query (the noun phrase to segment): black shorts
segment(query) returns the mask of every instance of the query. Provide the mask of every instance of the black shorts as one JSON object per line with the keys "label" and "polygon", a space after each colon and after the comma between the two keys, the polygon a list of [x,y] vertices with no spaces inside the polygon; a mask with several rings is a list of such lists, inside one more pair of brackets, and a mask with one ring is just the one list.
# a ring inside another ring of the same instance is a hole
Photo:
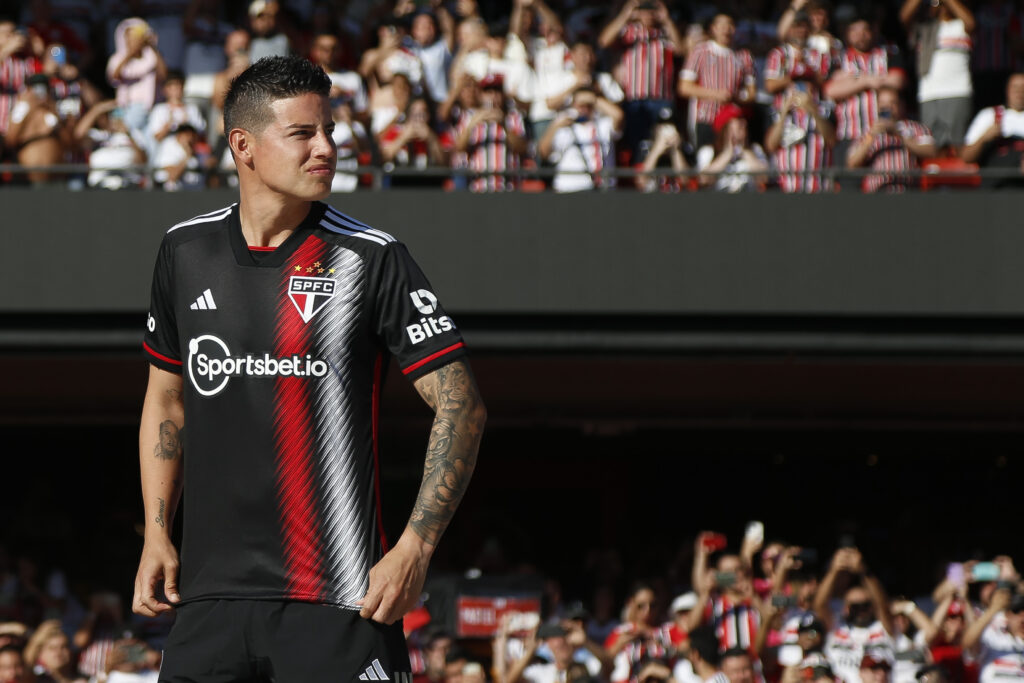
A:
{"label": "black shorts", "polygon": [[363,681],[411,683],[410,663],[400,621],[390,626],[360,618],[358,612],[329,605],[294,602],[242,600],[202,600],[176,608],[176,619],[166,643],[159,678],[160,683],[359,683]]}

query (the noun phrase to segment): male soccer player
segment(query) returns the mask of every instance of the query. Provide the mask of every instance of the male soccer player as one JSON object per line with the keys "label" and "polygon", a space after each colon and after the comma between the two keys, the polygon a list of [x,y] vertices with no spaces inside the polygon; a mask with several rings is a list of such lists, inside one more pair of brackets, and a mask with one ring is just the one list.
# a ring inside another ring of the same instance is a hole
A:
{"label": "male soccer player", "polygon": [[[400,625],[395,623],[419,598],[431,554],[461,498],[474,467],[485,416],[458,331],[404,245],[320,202],[330,191],[336,159],[327,75],[304,59],[276,57],[259,60],[233,81],[224,106],[225,130],[239,173],[240,203],[183,222],[168,230],[158,254],[144,346],[151,364],[140,429],[140,460],[147,529],[133,599],[133,611],[150,617],[174,608],[177,617],[167,643],[159,681],[411,682],[410,668]],[[382,369],[391,354],[435,413],[420,490],[405,532],[389,551],[380,533],[376,431]],[[180,564],[170,537],[174,513],[184,488],[185,527]]]}

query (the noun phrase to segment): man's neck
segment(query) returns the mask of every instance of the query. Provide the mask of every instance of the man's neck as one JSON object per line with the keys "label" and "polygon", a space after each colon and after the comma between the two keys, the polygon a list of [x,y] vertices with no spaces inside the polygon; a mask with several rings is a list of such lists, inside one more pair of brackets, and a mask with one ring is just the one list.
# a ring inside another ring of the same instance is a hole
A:
{"label": "man's neck", "polygon": [[697,676],[706,681],[716,674],[718,670],[716,667],[712,666],[706,662],[701,661],[696,663],[695,670]]}
{"label": "man's neck", "polygon": [[312,203],[308,201],[285,200],[278,195],[247,196],[244,192],[240,201],[239,215],[242,233],[249,247],[276,247],[285,241],[309,213]]}

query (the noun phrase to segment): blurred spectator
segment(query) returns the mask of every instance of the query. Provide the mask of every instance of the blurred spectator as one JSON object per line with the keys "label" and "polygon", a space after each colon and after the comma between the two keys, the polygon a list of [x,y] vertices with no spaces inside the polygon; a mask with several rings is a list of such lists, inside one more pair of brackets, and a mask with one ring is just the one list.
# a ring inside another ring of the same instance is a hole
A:
{"label": "blurred spectator", "polygon": [[970,36],[976,28],[972,12],[959,0],[934,0],[924,7],[921,0],[905,0],[900,11],[900,19],[907,28],[917,52],[918,94],[921,122],[931,131],[938,149],[949,147],[959,153],[972,111],[972,88],[970,61],[972,44]]}
{"label": "blurred spectator", "polygon": [[395,14],[411,16],[410,39],[409,48],[422,64],[424,81],[427,92],[434,102],[444,101],[448,93],[448,75],[455,47],[455,34],[454,21],[448,11],[439,0],[430,0],[430,11],[418,10],[416,3],[411,0],[401,0],[396,7]]}
{"label": "blurred spectator", "polygon": [[590,190],[600,187],[614,185],[614,179],[601,177],[602,172],[614,168],[614,141],[618,136],[621,129],[623,117],[621,109],[598,95],[591,87],[580,87],[573,94],[572,108],[558,116],[548,128],[538,145],[538,155],[555,163],[556,171],[553,181],[553,187],[556,192],[570,192]]}
{"label": "blurred spectator", "polygon": [[849,168],[865,167],[885,173],[867,175],[861,184],[864,192],[903,192],[919,184],[919,177],[897,175],[902,171],[913,171],[920,168],[919,159],[936,156],[936,144],[929,130],[918,122],[904,118],[903,108],[898,91],[891,88],[880,88],[877,95],[878,117],[868,130],[850,149],[846,163]]}
{"label": "blurred spectator", "polygon": [[154,182],[166,191],[189,190],[201,189],[206,185],[202,171],[203,163],[197,151],[198,133],[194,126],[187,122],[176,125],[172,135],[163,140],[152,160]]}
{"label": "blurred spectator", "polygon": [[[571,98],[571,92],[576,86],[590,84],[574,77],[571,84],[567,83],[568,77],[586,72],[586,79],[590,78],[594,63],[593,52],[588,43],[584,43],[591,51],[589,65],[570,57],[570,50],[564,39],[564,29],[558,15],[542,0],[515,0],[511,17],[507,53],[520,53],[516,57],[520,62],[532,64],[535,80],[533,95],[529,110],[529,117],[534,138],[540,140],[557,112],[565,104],[560,100]],[[536,25],[540,36],[530,35],[530,28]],[[556,96],[561,96],[553,107],[551,99]]]}
{"label": "blurred spectator", "polygon": [[824,170],[830,166],[836,140],[834,127],[830,119],[828,106],[809,92],[800,90],[794,85],[786,92],[782,108],[774,113],[776,119],[766,135],[765,147],[767,152],[773,155],[775,168],[779,173],[778,181],[781,189],[786,193],[805,192],[813,193],[832,190],[832,181],[819,174],[806,172]]}
{"label": "blurred spectator", "polygon": [[338,59],[340,51],[338,38],[330,34],[322,33],[314,36],[310,52],[310,61],[322,67],[331,80],[330,99],[333,107],[343,100],[348,102],[354,115],[361,120],[368,120],[368,105],[366,93],[362,80],[359,74],[353,71],[343,70],[338,67]]}
{"label": "blurred spectator", "polygon": [[405,73],[398,73],[393,75],[388,86],[389,93],[387,97],[379,97],[374,99],[374,104],[371,110],[371,133],[376,137],[400,117],[406,111],[413,96],[413,87]]}
{"label": "blurred spectator", "polygon": [[182,71],[187,76],[207,75],[209,78],[226,67],[225,54],[223,49],[224,41],[233,29],[232,25],[221,20],[221,3],[217,0],[190,0],[183,18],[183,28],[185,40],[184,57]]}
{"label": "blurred spectator", "polygon": [[650,131],[661,109],[673,106],[674,62],[676,51],[682,46],[681,37],[664,4],[659,0],[626,0],[617,15],[603,29],[598,38],[598,46],[603,49],[616,48],[620,51],[619,61],[614,71],[619,80],[625,96],[623,107],[625,122],[623,145],[636,157],[640,142]]}
{"label": "blurred spectator", "polygon": [[934,594],[938,599],[932,616],[933,630],[931,638],[927,640],[932,662],[936,665],[941,666],[949,683],[966,683],[967,679],[977,680],[977,666],[975,661],[966,662],[964,657],[963,638],[967,628],[972,625],[976,616],[975,611],[967,600],[967,582],[965,572],[970,570],[970,564],[959,564],[958,576],[947,576],[937,588]]}
{"label": "blurred spectator", "polygon": [[975,110],[996,105],[1002,101],[1006,81],[1024,58],[1024,15],[1018,3],[1011,0],[980,0],[975,6],[976,29],[973,36],[972,75],[975,97]]}
{"label": "blurred spectator", "polygon": [[795,666],[787,666],[781,678],[781,683],[841,683],[841,680],[834,673],[826,658],[820,654],[815,653],[806,657]]}
{"label": "blurred spectator", "polygon": [[150,156],[155,156],[164,140],[180,126],[186,123],[201,134],[205,129],[205,120],[202,113],[196,105],[184,102],[184,75],[178,70],[169,70],[163,86],[164,101],[154,106],[149,114],[145,132],[148,139],[148,152]]}
{"label": "blurred spectator", "polygon": [[731,648],[722,653],[720,660],[720,670],[728,679],[730,683],[755,683],[755,674],[751,656],[747,650],[742,648]]}
{"label": "blurred spectator", "polygon": [[636,665],[647,657],[664,657],[672,647],[667,631],[656,626],[653,610],[655,595],[650,585],[642,582],[633,585],[628,595],[624,611],[624,620],[612,633],[604,644],[609,656],[613,658],[614,668],[611,674],[611,680],[616,683],[630,679]]}
{"label": "blurred spectator", "polygon": [[358,184],[358,175],[354,173],[360,162],[359,158],[361,154],[370,152],[371,148],[367,133],[362,123],[355,118],[352,102],[345,98],[331,99],[335,128],[332,136],[337,148],[337,170],[332,185],[332,192],[350,192],[355,190]]}
{"label": "blurred spectator", "polygon": [[[6,141],[9,147],[14,150],[19,164],[30,167],[54,166],[65,162],[67,153],[71,146],[71,132],[59,117],[49,84],[49,78],[44,74],[35,74],[27,79],[27,90],[17,97],[12,113]],[[63,176],[47,171],[28,171],[27,178],[32,185],[39,186],[64,180]]]}
{"label": "blurred spectator", "polygon": [[[591,607],[591,617],[587,622],[585,627],[588,637],[596,642],[604,643],[618,624],[615,612],[615,596],[611,586],[603,582],[595,589]],[[612,563],[608,562],[605,566]]]}
{"label": "blurred spectator", "polygon": [[116,99],[128,126],[135,130],[144,130],[148,115],[156,100],[159,83],[166,77],[167,69],[157,45],[156,35],[144,20],[137,18],[129,18],[120,22],[116,28],[115,37],[117,49],[107,62],[107,78],[111,85],[116,88]]}
{"label": "blurred spectator", "polygon": [[894,659],[891,674],[892,683],[917,683],[917,671],[929,661],[927,642],[934,637],[936,628],[926,614],[912,600],[900,599],[891,601],[891,608],[893,625]]}
{"label": "blurred spectator", "polygon": [[291,45],[288,36],[280,30],[279,21],[280,6],[276,0],[255,0],[248,6],[249,25],[251,36],[249,51],[251,61],[255,62],[264,57],[275,56],[285,56],[291,53]]}
{"label": "blurred spectator", "polygon": [[862,683],[890,683],[893,666],[893,651],[882,648],[866,647],[859,665],[859,675]]}
{"label": "blurred spectator", "polygon": [[689,591],[674,598],[669,609],[671,621],[666,626],[670,641],[674,649],[678,651],[681,645],[687,641],[689,637],[687,626],[689,613],[696,607],[698,598],[695,592]]}
{"label": "blurred spectator", "polygon": [[[436,167],[445,165],[445,155],[431,119],[430,107],[426,98],[421,96],[412,99],[404,112],[378,136],[378,144],[385,171],[401,168],[425,169],[429,167]],[[400,175],[391,179],[390,186],[441,186],[441,179],[437,177],[409,177]]]}
{"label": "blurred spectator", "polygon": [[[812,566],[816,560],[816,551],[795,546],[785,547],[780,544],[769,544],[769,548],[778,545],[771,568],[771,593],[763,598],[761,610],[762,622],[758,632],[754,650],[763,656],[766,673],[774,670],[776,666],[791,667],[797,664],[810,653],[821,652],[828,629],[813,611],[813,601],[818,588],[818,582]],[[775,657],[771,657],[771,649],[776,647]]]}
{"label": "blurred spectator", "polygon": [[28,4],[28,22],[27,27],[31,33],[39,37],[48,48],[53,44],[61,44],[70,51],[72,60],[81,67],[91,65],[93,51],[88,41],[88,34],[82,35],[64,20],[67,15],[62,12],[60,18],[55,18],[52,3],[48,0],[32,0]]}
{"label": "blurred spectator", "polygon": [[[869,649],[876,655],[885,648],[891,653],[893,649],[893,628],[889,603],[880,582],[869,572],[858,549],[854,547],[841,547],[836,552],[815,598],[814,607],[818,615],[830,628],[824,650],[834,671],[845,683],[876,683],[872,681],[860,681],[861,660]],[[841,576],[845,582],[860,580],[860,584],[846,589],[842,615],[836,620],[829,610],[828,603]]]}
{"label": "blurred spectator", "polygon": [[691,614],[689,626],[691,631],[701,624],[710,624],[719,638],[719,650],[724,651],[734,647],[753,649],[760,618],[753,592],[751,569],[738,555],[726,554],[719,556],[713,569],[708,566],[712,545],[708,539],[715,535],[711,532],[701,532],[696,539],[691,581],[698,594],[698,604]]}
{"label": "blurred spectator", "polygon": [[[658,121],[654,126],[652,133],[641,145],[642,161],[636,166],[642,173],[637,176],[637,188],[644,192],[653,192],[657,190],[674,192],[683,189],[687,184],[689,179],[680,175],[689,168],[684,155],[685,144],[683,138],[672,119],[672,111],[666,108],[662,111]],[[654,175],[657,169],[667,167],[673,171],[671,175]]]}
{"label": "blurred spectator", "polygon": [[250,39],[248,32],[240,29],[231,32],[225,39],[224,46],[224,52],[227,58],[227,65],[223,71],[217,73],[214,78],[211,100],[209,143],[213,146],[223,133],[223,108],[226,95],[230,81],[251,64],[248,51]]}
{"label": "blurred spectator", "polygon": [[[537,110],[537,106],[543,98],[545,111],[554,113],[570,106],[574,92],[579,88],[584,87],[592,88],[600,97],[613,104],[620,105],[624,97],[621,87],[609,73],[595,71],[597,61],[593,48],[586,41],[576,41],[571,48],[569,67],[552,73],[543,82],[538,72],[538,96],[531,109],[531,117]],[[534,130],[539,140],[550,121],[534,121]]]}
{"label": "blurred spectator", "polygon": [[41,623],[30,638],[24,650],[24,660],[27,666],[31,667],[36,683],[84,683],[87,679],[79,675],[75,668],[67,636],[62,632],[59,620],[49,620]]}
{"label": "blurred spectator", "polygon": [[74,634],[73,643],[75,650],[80,652],[79,667],[82,673],[92,676],[106,671],[107,658],[123,627],[124,616],[121,598],[114,592],[99,592],[92,595],[90,601],[90,609]]}
{"label": "blurred spectator", "polygon": [[884,47],[875,44],[873,31],[868,19],[857,17],[847,27],[847,46],[841,54],[837,69],[825,86],[825,95],[836,103],[836,146],[834,153],[838,165],[844,165],[849,146],[874,124],[878,109],[877,100],[877,89],[886,86],[900,90],[905,86],[905,76],[902,61],[898,53],[892,53]]}
{"label": "blurred spectator", "polygon": [[126,638],[117,641],[112,647],[105,670],[106,674],[105,683],[157,683],[161,653],[148,646],[145,642],[130,638]]}
{"label": "blurred spectator", "polygon": [[15,646],[20,650],[24,648],[27,640],[28,628],[22,623],[14,621],[9,621],[0,623],[0,647]]}
{"label": "blurred spectator", "polygon": [[[502,680],[506,683],[518,683],[523,680],[532,683],[557,683],[564,680],[578,650],[586,650],[591,656],[590,660],[595,665],[587,671],[593,677],[606,675],[611,669],[611,660],[602,647],[587,638],[581,624],[573,621],[570,630],[557,623],[543,623],[527,637],[523,656],[510,666],[509,670]],[[541,641],[552,655],[552,662],[532,663]]]}
{"label": "blurred spectator", "polygon": [[507,36],[499,29],[490,34],[482,21],[472,18],[460,23],[460,36],[465,37],[459,52],[453,63],[452,71],[453,81],[463,74],[468,74],[479,81],[491,76],[501,77],[504,92],[521,111],[527,111],[534,96],[534,72],[522,58],[522,50],[510,58],[506,52]]}
{"label": "blurred spectator", "polygon": [[777,110],[781,109],[783,102],[783,92],[793,85],[798,83],[797,89],[806,90],[807,83],[812,85],[819,93],[828,77],[831,65],[829,54],[819,52],[810,47],[808,43],[810,24],[809,16],[802,11],[794,14],[783,44],[771,50],[767,57],[764,73],[764,87],[767,92],[775,96],[773,108]]}
{"label": "blurred spectator", "polygon": [[810,30],[807,40],[808,47],[819,54],[827,56],[830,69],[833,64],[837,64],[843,47],[842,42],[829,32],[829,6],[826,0],[793,0],[781,16],[777,28],[777,36],[780,41],[787,41],[793,20],[801,13],[806,13],[810,23]]}
{"label": "blurred spectator", "polygon": [[747,50],[732,50],[735,22],[732,16],[724,13],[717,13],[708,26],[709,40],[697,45],[687,58],[685,68],[680,74],[679,95],[690,99],[691,116],[689,125],[697,148],[714,143],[713,123],[721,108],[730,103],[737,103],[743,106],[753,102],[756,86],[756,76],[751,55]]}
{"label": "blurred spectator", "polygon": [[185,46],[184,17],[192,0],[138,0],[129,4],[149,25],[160,46],[160,51],[168,67],[182,71],[184,62]]}
{"label": "blurred spectator", "polygon": [[28,678],[26,669],[23,661],[21,649],[13,645],[4,645],[0,647],[0,683],[28,683]]}
{"label": "blurred spectator", "polygon": [[519,184],[515,176],[501,175],[485,175],[492,172],[507,172],[519,169],[521,156],[527,149],[526,133],[523,119],[515,108],[506,106],[502,77],[494,75],[485,78],[480,84],[479,109],[465,111],[456,128],[455,151],[466,154],[466,168],[470,173],[469,188],[475,192],[513,190]]}
{"label": "blurred spectator", "polygon": [[144,179],[142,174],[132,167],[146,163],[145,140],[140,133],[128,127],[122,112],[113,99],[97,104],[85,114],[76,127],[74,135],[77,142],[85,145],[89,151],[88,161],[90,169],[87,181],[89,186],[107,189],[119,189],[142,186]]}
{"label": "blurred spectator", "polygon": [[989,606],[966,631],[963,640],[964,649],[974,652],[980,667],[979,683],[1016,682],[1024,680],[1024,595],[1014,590],[1012,581],[994,592]]}
{"label": "blurred spectator", "polygon": [[[1024,175],[1024,72],[1010,75],[1006,85],[1006,104],[989,107],[978,112],[967,131],[961,156],[964,161],[977,163],[984,168],[1019,169]],[[1003,187],[1020,185],[1017,178],[989,179],[986,184],[993,187]]]}
{"label": "blurred spectator", "polygon": [[712,627],[707,624],[691,631],[689,642],[688,655],[693,670],[697,677],[705,683],[731,683],[719,667],[720,656],[718,639]]}
{"label": "blurred spectator", "polygon": [[52,44],[47,47],[43,60],[43,72],[49,77],[49,84],[55,100],[58,115],[72,130],[83,113],[101,99],[100,91],[81,74],[80,70],[76,65],[69,63],[66,48],[60,44]]}
{"label": "blurred spectator", "polygon": [[40,38],[30,36],[26,31],[18,29],[13,21],[0,18],[0,136],[6,135],[9,124],[11,111],[14,107],[17,96],[24,91],[28,77],[41,71],[42,67],[41,57],[44,47]]}
{"label": "blurred spectator", "polygon": [[424,663],[424,671],[418,674],[414,672],[414,683],[442,683],[444,679],[446,666],[446,659],[454,644],[454,639],[451,633],[443,629],[437,628],[430,628],[423,647]]}
{"label": "blurred spectator", "polygon": [[720,109],[713,126],[715,137],[714,145],[705,146],[698,150],[697,169],[703,172],[700,178],[701,185],[708,186],[713,185],[716,190],[733,193],[761,189],[768,180],[763,174],[769,170],[768,160],[760,144],[749,141],[747,120],[738,106],[730,104]]}

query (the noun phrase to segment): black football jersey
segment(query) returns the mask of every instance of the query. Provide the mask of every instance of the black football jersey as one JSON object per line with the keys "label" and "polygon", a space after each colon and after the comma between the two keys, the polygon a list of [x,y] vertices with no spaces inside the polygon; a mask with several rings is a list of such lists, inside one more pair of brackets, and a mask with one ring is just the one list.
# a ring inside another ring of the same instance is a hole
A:
{"label": "black football jersey", "polygon": [[326,603],[352,608],[365,593],[369,570],[385,549],[379,508],[378,409],[382,375],[392,354],[405,376],[415,380],[466,353],[460,333],[402,243],[317,201],[302,224],[276,249],[262,253],[249,250],[242,235],[237,204],[172,226],[163,240],[156,263],[144,349],[151,364],[183,375],[184,384],[184,535],[182,541],[180,587],[183,600],[214,598],[286,599]]}

